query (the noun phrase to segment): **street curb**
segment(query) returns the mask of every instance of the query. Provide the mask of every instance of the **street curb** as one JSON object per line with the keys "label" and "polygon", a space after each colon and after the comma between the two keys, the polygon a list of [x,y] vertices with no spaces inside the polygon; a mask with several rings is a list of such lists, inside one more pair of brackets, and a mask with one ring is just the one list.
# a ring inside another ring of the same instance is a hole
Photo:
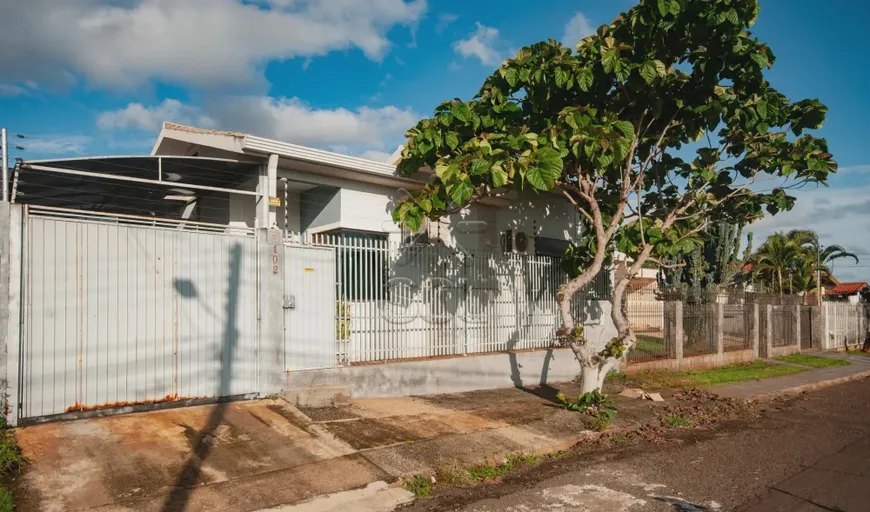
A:
{"label": "street curb", "polygon": [[870,370],[842,377],[802,385],[784,389],[755,396],[747,399],[747,401],[761,401],[770,400],[781,397],[794,395],[826,388],[870,377]]}

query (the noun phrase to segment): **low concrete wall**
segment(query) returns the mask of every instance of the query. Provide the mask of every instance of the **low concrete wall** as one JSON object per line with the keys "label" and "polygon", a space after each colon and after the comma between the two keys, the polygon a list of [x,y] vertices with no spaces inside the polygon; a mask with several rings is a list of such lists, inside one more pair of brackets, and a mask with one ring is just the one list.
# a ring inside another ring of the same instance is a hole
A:
{"label": "low concrete wall", "polygon": [[746,349],[744,350],[729,351],[721,354],[717,353],[712,354],[687,357],[680,359],[665,359],[643,362],[629,364],[622,367],[622,371],[627,374],[631,374],[646,370],[681,370],[704,369],[713,368],[731,364],[735,364],[754,361],[757,357],[754,349]]}
{"label": "low concrete wall", "polygon": [[345,385],[353,398],[376,397],[392,397],[461,392],[522,386],[535,386],[552,382],[572,381],[581,369],[569,348],[557,348],[541,350],[474,355],[381,364],[370,364],[322,370],[285,372],[287,389],[319,385]]}
{"label": "low concrete wall", "polygon": [[800,344],[795,345],[783,346],[772,346],[768,348],[768,358],[772,358],[785,356],[801,352]]}

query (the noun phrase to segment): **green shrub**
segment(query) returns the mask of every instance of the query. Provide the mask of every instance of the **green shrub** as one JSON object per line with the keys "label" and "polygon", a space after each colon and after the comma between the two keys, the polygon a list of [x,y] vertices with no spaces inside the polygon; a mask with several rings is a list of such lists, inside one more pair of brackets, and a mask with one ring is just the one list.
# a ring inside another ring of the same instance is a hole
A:
{"label": "green shrub", "polygon": [[426,497],[432,494],[433,487],[433,483],[431,479],[423,475],[416,475],[408,479],[405,479],[402,484],[403,488],[418,497]]}
{"label": "green shrub", "polygon": [[0,487],[0,512],[14,512],[15,506],[13,496],[11,492],[7,488]]}
{"label": "green shrub", "polygon": [[672,428],[681,428],[688,427],[692,424],[690,420],[680,415],[674,414],[669,414],[664,417],[665,422]]}
{"label": "green shrub", "polygon": [[5,432],[0,431],[0,459],[0,474],[5,476],[20,473],[27,460],[22,454],[13,435],[7,431]]}
{"label": "green shrub", "polygon": [[590,417],[588,424],[591,429],[598,431],[604,431],[613,421],[617,412],[616,407],[612,405],[612,400],[598,390],[592,392],[578,395],[577,400],[573,401],[567,399],[566,395],[559,393],[556,398],[561,402],[562,408],[568,410],[587,413]]}

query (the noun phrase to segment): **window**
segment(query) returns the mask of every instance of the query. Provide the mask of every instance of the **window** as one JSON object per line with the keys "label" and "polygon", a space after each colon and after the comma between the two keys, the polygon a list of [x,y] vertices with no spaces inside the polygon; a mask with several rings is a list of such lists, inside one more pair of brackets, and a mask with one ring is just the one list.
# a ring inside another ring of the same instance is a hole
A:
{"label": "window", "polygon": [[542,237],[535,237],[535,254],[541,256],[557,257],[559,258],[564,257],[569,244],[569,242],[565,240]]}

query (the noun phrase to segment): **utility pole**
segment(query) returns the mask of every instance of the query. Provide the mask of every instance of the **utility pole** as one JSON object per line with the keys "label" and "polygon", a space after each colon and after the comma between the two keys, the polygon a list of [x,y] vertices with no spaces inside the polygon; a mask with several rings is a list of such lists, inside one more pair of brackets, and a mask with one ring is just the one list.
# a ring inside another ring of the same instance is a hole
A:
{"label": "utility pole", "polygon": [[0,131],[0,143],[2,143],[2,201],[9,201],[8,178],[8,162],[7,131],[4,127]]}
{"label": "utility pole", "polygon": [[821,244],[817,242],[817,267],[816,271],[817,275],[817,306],[822,306],[822,296],[821,273],[820,256],[821,248]]}

